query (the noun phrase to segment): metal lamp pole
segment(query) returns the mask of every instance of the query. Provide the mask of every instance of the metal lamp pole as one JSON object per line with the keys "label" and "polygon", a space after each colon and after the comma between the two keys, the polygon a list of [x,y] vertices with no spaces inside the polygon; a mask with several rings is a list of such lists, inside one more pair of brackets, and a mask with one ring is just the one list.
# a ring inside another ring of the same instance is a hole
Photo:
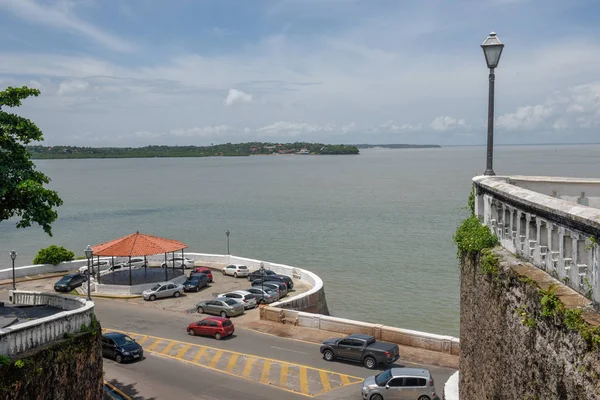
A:
{"label": "metal lamp pole", "polygon": [[489,78],[488,118],[487,147],[487,156],[485,175],[495,176],[493,169],[493,147],[494,113],[495,69],[498,65],[504,46],[498,38],[495,32],[491,32],[481,46],[485,56],[487,65],[490,71]]}
{"label": "metal lamp pole", "polygon": [[91,275],[90,259],[92,258],[93,254],[93,250],[90,245],[88,245],[85,250],[84,252],[88,262],[88,268],[87,272],[88,272],[87,293],[87,300],[89,301],[93,300],[91,298],[91,291],[90,287]]}
{"label": "metal lamp pole", "polygon": [[227,241],[227,253],[229,256],[230,252],[230,243],[229,239],[230,235],[230,231],[228,230],[224,233],[226,233]]}
{"label": "metal lamp pole", "polygon": [[13,290],[16,290],[15,271],[15,260],[17,256],[17,254],[13,249],[10,253],[10,257],[12,260],[12,274]]}
{"label": "metal lamp pole", "polygon": [[261,293],[263,301],[264,301],[264,273],[265,269],[264,266],[264,262],[261,261],[260,265],[261,281],[261,289],[262,293]]}

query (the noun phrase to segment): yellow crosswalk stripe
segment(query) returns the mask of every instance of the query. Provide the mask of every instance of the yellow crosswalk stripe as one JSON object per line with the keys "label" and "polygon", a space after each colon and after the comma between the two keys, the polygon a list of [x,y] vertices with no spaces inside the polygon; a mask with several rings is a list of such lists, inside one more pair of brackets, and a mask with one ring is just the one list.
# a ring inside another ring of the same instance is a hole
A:
{"label": "yellow crosswalk stripe", "polygon": [[300,387],[301,393],[306,394],[308,394],[308,386],[307,371],[306,367],[300,367]]}
{"label": "yellow crosswalk stripe", "polygon": [[183,358],[184,354],[190,349],[191,345],[187,344],[189,345],[185,345],[182,349],[181,348],[178,352],[175,357],[178,358]]}
{"label": "yellow crosswalk stripe", "polygon": [[326,392],[331,390],[331,386],[326,372],[324,371],[319,371],[319,373],[321,381],[323,387],[323,391]]}
{"label": "yellow crosswalk stripe", "polygon": [[236,364],[239,356],[239,355],[235,353],[231,356],[226,369],[227,372],[231,372]]}
{"label": "yellow crosswalk stripe", "polygon": [[269,379],[270,370],[271,366],[271,361],[267,360],[265,360],[261,376],[261,382],[263,383],[267,383]]}
{"label": "yellow crosswalk stripe", "polygon": [[194,363],[198,363],[198,362],[202,356],[205,352],[206,351],[206,347],[201,347],[200,349],[194,357],[192,361]]}
{"label": "yellow crosswalk stripe", "polygon": [[280,377],[280,386],[285,387],[287,382],[288,372],[289,367],[288,364],[282,364],[281,368]]}
{"label": "yellow crosswalk stripe", "polygon": [[350,381],[347,375],[339,374],[342,382],[344,386],[350,384]]}
{"label": "yellow crosswalk stripe", "polygon": [[153,351],[158,345],[158,344],[162,343],[162,340],[158,339],[154,339],[154,342],[146,349],[149,351]]}
{"label": "yellow crosswalk stripe", "polygon": [[244,369],[243,375],[246,379],[250,374],[252,369],[252,366],[255,360],[254,358],[248,358]]}
{"label": "yellow crosswalk stripe", "polygon": [[212,359],[210,365],[208,365],[212,368],[214,368],[218,362],[221,357],[223,353],[223,351],[221,350],[219,350]]}
{"label": "yellow crosswalk stripe", "polygon": [[137,343],[141,345],[145,343],[148,339],[150,337],[146,336],[144,336],[139,340],[137,340]]}
{"label": "yellow crosswalk stripe", "polygon": [[166,354],[175,346],[176,342],[170,342],[166,347],[165,349],[161,351],[161,354]]}

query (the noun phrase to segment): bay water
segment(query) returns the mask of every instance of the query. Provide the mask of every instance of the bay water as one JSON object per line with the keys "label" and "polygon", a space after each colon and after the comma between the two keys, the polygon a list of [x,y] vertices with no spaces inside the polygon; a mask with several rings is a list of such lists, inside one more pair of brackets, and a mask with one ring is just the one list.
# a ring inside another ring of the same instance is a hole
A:
{"label": "bay water", "polygon": [[[18,252],[17,265],[29,265],[39,249],[53,244],[65,246],[81,257],[87,244],[94,245],[139,231],[182,241],[194,252],[225,254],[227,249],[226,230],[230,230],[231,254],[307,268],[323,278],[331,315],[435,333],[459,336],[459,278],[456,251],[452,238],[456,228],[467,215],[466,206],[473,176],[481,174],[485,168],[485,146],[430,149],[363,149],[357,156],[262,156],[240,157],[56,160],[35,160],[36,166],[53,180],[50,185],[65,201],[53,226],[54,237],[48,237],[38,226],[16,230],[14,220],[0,222],[0,268],[10,268],[9,252],[13,249]],[[600,145],[546,145],[542,146],[500,146],[495,149],[495,170],[497,174],[597,177],[600,165]]]}

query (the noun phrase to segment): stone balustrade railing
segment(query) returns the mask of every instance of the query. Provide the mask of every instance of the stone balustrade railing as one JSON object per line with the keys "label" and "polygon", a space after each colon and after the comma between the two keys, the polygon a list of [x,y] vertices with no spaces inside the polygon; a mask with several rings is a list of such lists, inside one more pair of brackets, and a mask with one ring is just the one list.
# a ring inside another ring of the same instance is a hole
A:
{"label": "stone balustrade railing", "polygon": [[600,207],[600,179],[536,177],[514,177],[480,176],[473,179],[476,194],[475,213],[483,223],[487,225],[498,238],[503,247],[557,278],[592,301],[597,308],[600,303],[600,272],[598,267],[600,231],[600,209],[594,207]]}
{"label": "stone balustrade railing", "polygon": [[0,355],[12,357],[18,354],[47,343],[64,338],[65,334],[75,334],[81,331],[82,325],[90,326],[94,312],[94,303],[77,297],[55,294],[24,291],[9,291],[9,303],[20,305],[45,305],[65,310],[49,316],[13,325],[0,330]]}

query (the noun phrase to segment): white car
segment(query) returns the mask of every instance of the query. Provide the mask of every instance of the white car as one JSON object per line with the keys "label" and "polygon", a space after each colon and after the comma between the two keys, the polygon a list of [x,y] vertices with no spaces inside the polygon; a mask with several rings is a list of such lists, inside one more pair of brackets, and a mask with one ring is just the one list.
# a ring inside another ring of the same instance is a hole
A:
{"label": "white car", "polygon": [[173,261],[175,264],[175,268],[181,268],[183,264],[184,269],[190,269],[194,267],[194,260],[192,260],[186,257],[175,257],[173,258],[169,258],[167,262],[165,263],[163,262],[161,266],[162,268],[169,267],[173,268]]}
{"label": "white car", "polygon": [[255,295],[247,291],[241,290],[240,290],[219,294],[216,299],[225,298],[230,298],[237,301],[243,303],[245,309],[255,308],[257,305],[257,303]]}
{"label": "white car", "polygon": [[141,268],[147,266],[146,262],[144,258],[136,257],[132,257],[131,259],[127,259],[118,263],[114,264],[116,265],[120,265],[124,268],[129,268],[130,264],[132,269]]}
{"label": "white car", "polygon": [[[111,265],[110,261],[106,260],[100,260],[99,262],[97,261],[91,263],[91,269],[94,273],[98,273],[98,268],[101,272],[107,270]],[[88,267],[89,266],[85,265],[81,267],[80,267],[78,271],[79,273],[83,274],[87,274],[88,272]]]}
{"label": "white car", "polygon": [[247,277],[249,273],[249,270],[247,266],[233,264],[235,265],[230,265],[226,267],[222,270],[223,275],[228,275],[236,277]]}

